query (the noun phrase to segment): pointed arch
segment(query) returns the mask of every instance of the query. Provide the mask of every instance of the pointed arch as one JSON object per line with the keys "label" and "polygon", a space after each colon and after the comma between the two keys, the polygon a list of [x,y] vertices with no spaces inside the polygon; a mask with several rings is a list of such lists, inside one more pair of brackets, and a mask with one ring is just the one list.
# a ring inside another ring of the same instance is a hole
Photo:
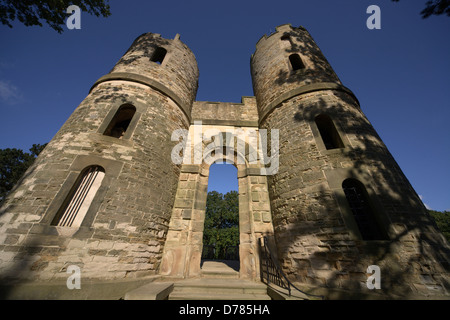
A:
{"label": "pointed arch", "polygon": [[[236,143],[229,145],[225,148],[220,144],[216,145],[209,143],[203,145],[203,160],[201,164],[182,164],[181,173],[167,237],[175,240],[166,242],[160,269],[161,275],[167,275],[185,277],[196,277],[201,275],[201,258],[203,250],[203,239],[208,182],[211,166],[216,162],[227,162],[237,167],[239,214],[239,278],[246,279],[260,279],[259,263],[258,238],[263,234],[273,234],[273,229],[267,184],[267,177],[261,174],[261,165],[253,161],[250,156],[254,147],[245,141],[239,141],[238,137]],[[187,239],[183,243],[174,239]]]}

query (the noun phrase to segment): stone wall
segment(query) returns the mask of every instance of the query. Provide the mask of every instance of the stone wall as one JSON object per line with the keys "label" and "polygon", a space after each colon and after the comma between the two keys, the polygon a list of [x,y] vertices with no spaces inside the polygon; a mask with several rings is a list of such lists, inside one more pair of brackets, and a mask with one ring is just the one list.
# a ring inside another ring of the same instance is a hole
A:
{"label": "stone wall", "polygon": [[258,127],[258,114],[255,97],[242,97],[242,103],[236,103],[215,102],[203,101],[196,101],[193,106],[192,113],[192,121],[202,121],[203,124],[208,125],[224,125],[240,127]]}
{"label": "stone wall", "polygon": [[[24,180],[11,196],[2,211],[1,222],[1,273],[2,277],[38,278],[44,280],[67,276],[65,269],[67,265],[74,264],[81,266],[83,277],[116,278],[155,273],[159,264],[178,181],[179,168],[170,161],[171,142],[170,138],[172,130],[188,127],[187,119],[175,103],[161,94],[143,85],[124,82],[105,82],[96,87],[76,110],[27,172]],[[49,225],[52,219],[72,185],[71,176],[77,176],[84,167],[93,164],[104,166],[106,174],[103,184],[103,190],[99,190],[93,205],[98,210],[87,216],[79,229]],[[97,131],[110,110],[116,109],[125,102],[136,105],[139,122],[129,140],[105,136]]]}
{"label": "stone wall", "polygon": [[[292,280],[308,285],[336,290],[346,290],[345,294],[334,297],[347,297],[353,292],[368,293],[366,269],[371,265],[380,265],[382,277],[382,290],[376,293],[386,296],[398,297],[432,295],[446,295],[448,288],[449,248],[442,235],[438,233],[424,206],[382,141],[362,111],[353,93],[342,85],[310,36],[304,29],[285,25],[277,28],[277,32],[260,40],[252,57],[252,76],[260,118],[260,129],[278,129],[280,133],[280,168],[277,174],[268,176],[268,181],[275,236],[279,257],[283,268]],[[363,184],[367,194],[367,199],[384,236],[383,240],[363,240],[343,190],[342,183],[349,178],[355,179]],[[342,145],[333,149],[327,149],[315,120],[318,115],[328,115],[342,141]],[[306,66],[300,70],[291,70],[288,57],[291,53],[298,53]]]}
{"label": "stone wall", "polygon": [[[383,294],[395,296],[445,294],[448,249],[442,236],[436,230],[422,203],[390,154],[357,105],[344,102],[339,92],[324,91],[319,94],[315,93],[294,97],[268,116],[262,127],[280,128],[280,169],[278,174],[268,177],[275,234],[280,258],[285,272],[295,281],[313,285],[357,291],[366,291],[367,267],[371,265],[379,265],[382,273]],[[348,178],[356,178],[364,184],[385,231],[389,235],[386,241],[363,241],[342,190],[342,182]],[[319,146],[320,138],[315,127],[314,115],[325,113],[331,116],[345,143],[345,148],[328,150]]]}
{"label": "stone wall", "polygon": [[[261,174],[261,163],[250,155],[256,145],[257,125],[258,116],[254,97],[244,97],[242,103],[222,103],[200,102],[194,103],[192,114],[192,124],[189,130],[190,143],[184,150],[184,154],[192,156],[183,159],[188,160],[182,167],[161,266],[161,275],[179,278],[200,276],[201,257],[203,246],[203,235],[206,205],[206,200],[210,165],[217,161],[226,161],[235,165],[238,170],[237,174],[239,190],[239,223],[240,243],[239,247],[240,267],[240,278],[258,281],[260,277],[259,264],[259,239],[263,236],[273,237],[272,218],[270,208],[267,183],[267,177]],[[204,135],[208,132],[212,132],[215,136],[214,141],[209,137],[201,139],[196,144],[194,135]],[[193,155],[198,144],[201,156],[198,163]]]}
{"label": "stone wall", "polygon": [[[70,265],[79,265],[83,279],[111,279],[141,277],[155,274],[159,267],[177,187],[181,167],[171,162],[171,151],[176,142],[171,142],[171,135],[176,129],[189,129],[190,112],[197,88],[198,72],[196,61],[192,53],[179,39],[166,40],[152,34],[147,34],[138,38],[112,71],[95,83],[89,94],[77,108],[40,155],[2,207],[0,215],[0,275],[2,282],[20,280],[50,280],[67,279],[66,269]],[[53,224],[54,219],[72,191],[84,169],[92,165],[101,166],[105,171],[105,176],[80,227],[60,227]],[[122,105],[134,105],[136,111],[124,135],[120,138],[104,135],[105,130]],[[168,52],[161,65],[149,59],[156,46],[164,46]]]}
{"label": "stone wall", "polygon": [[[307,89],[309,84],[326,83],[334,83],[337,85],[342,85],[337,76],[308,32],[303,27],[294,28],[290,25],[283,25],[277,27],[275,32],[268,36],[264,35],[256,44],[256,49],[251,58],[251,70],[254,92],[257,101],[260,120],[261,122],[271,109],[280,103],[280,98],[282,99],[291,92],[303,87]],[[293,70],[289,60],[290,54],[298,54],[300,57],[305,67],[298,70]]]}
{"label": "stone wall", "polygon": [[[163,92],[177,102],[185,113],[189,119],[192,107],[197,92],[199,72],[194,54],[180,39],[179,34],[173,39],[164,39],[159,34],[147,33],[137,38],[133,43],[129,49],[105,78],[110,79],[125,77],[131,77],[134,81],[146,83]],[[157,48],[164,48],[167,52],[161,64],[151,61],[154,53]]]}

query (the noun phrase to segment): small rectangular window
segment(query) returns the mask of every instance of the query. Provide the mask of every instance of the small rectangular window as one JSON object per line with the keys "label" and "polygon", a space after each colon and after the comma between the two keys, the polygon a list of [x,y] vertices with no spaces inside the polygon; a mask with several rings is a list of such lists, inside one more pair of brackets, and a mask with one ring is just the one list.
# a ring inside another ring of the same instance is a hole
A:
{"label": "small rectangular window", "polygon": [[289,57],[290,62],[293,70],[294,71],[302,69],[306,68],[305,67],[299,55],[297,54],[291,54]]}
{"label": "small rectangular window", "polygon": [[330,117],[324,114],[316,116],[315,121],[323,142],[327,150],[341,148],[345,147],[333,122]]}
{"label": "small rectangular window", "polygon": [[154,52],[150,60],[159,64],[163,64],[162,63],[167,53],[167,50],[161,47],[157,47]]}
{"label": "small rectangular window", "polygon": [[137,109],[132,105],[127,104],[120,107],[114,116],[112,120],[103,134],[105,135],[121,139],[127,130],[130,123]]}

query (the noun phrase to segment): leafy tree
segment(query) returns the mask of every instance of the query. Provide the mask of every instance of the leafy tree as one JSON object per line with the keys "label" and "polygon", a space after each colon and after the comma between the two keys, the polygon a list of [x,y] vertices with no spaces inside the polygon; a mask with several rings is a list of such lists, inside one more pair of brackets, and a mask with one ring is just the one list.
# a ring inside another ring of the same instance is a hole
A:
{"label": "leafy tree", "polygon": [[12,28],[11,22],[17,19],[26,26],[43,26],[41,20],[45,21],[48,25],[59,33],[62,33],[65,21],[68,16],[66,12],[67,8],[71,5],[77,5],[82,12],[87,12],[98,17],[101,16],[106,17],[110,16],[110,6],[103,0],[23,0],[0,0],[0,19],[1,23]]}
{"label": "leafy tree", "polygon": [[239,230],[238,226],[239,222],[239,214],[238,191],[230,191],[224,195],[216,191],[208,192],[206,208],[204,234],[203,241],[204,245],[212,245],[215,249],[214,259],[226,259],[226,248],[230,246],[237,246],[239,243]]}
{"label": "leafy tree", "polygon": [[30,153],[22,151],[24,150],[14,148],[0,149],[0,204],[1,204],[10,191],[23,175],[30,165],[32,165],[35,159],[47,144],[42,145],[38,144],[33,144],[33,146],[29,149]]}
{"label": "leafy tree", "polygon": [[[426,6],[421,12],[422,18],[427,18],[431,16],[432,15],[440,15],[445,13],[448,16],[450,16],[450,0],[430,0],[426,2]],[[393,0],[391,1],[397,2],[400,0]]]}
{"label": "leafy tree", "polygon": [[432,210],[427,210],[434,219],[435,220],[438,227],[443,234],[450,243],[450,211],[443,211],[443,212]]}

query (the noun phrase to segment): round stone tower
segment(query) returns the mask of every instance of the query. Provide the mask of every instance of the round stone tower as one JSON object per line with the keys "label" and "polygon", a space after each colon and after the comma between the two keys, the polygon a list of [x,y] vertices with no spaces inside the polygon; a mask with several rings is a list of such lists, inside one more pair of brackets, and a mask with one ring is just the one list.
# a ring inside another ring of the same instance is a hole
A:
{"label": "round stone tower", "polygon": [[[420,294],[428,281],[440,291],[444,290],[445,242],[435,229],[424,206],[384,144],[362,111],[354,94],[343,85],[308,32],[302,27],[295,28],[290,25],[281,25],[273,34],[260,38],[251,59],[253,86],[258,108],[260,129],[279,129],[279,169],[277,173],[267,177],[277,250],[282,267],[292,280],[333,290],[338,289],[370,291],[366,285],[367,278],[366,269],[372,265],[379,265],[381,272],[383,295]],[[429,261],[437,262],[431,268]],[[427,274],[425,278],[421,275],[425,269]],[[421,250],[422,255],[415,254]]]}
{"label": "round stone tower", "polygon": [[50,142],[9,197],[2,209],[0,220],[0,253],[2,282],[8,279],[49,280],[67,279],[66,269],[73,265],[80,268],[82,279],[112,279],[138,277],[154,274],[159,267],[181,167],[171,162],[171,151],[175,142],[171,142],[172,131],[179,129],[189,129],[191,109],[196,95],[199,72],[194,54],[180,40],[178,35],[173,39],[165,39],[157,34],[147,33],[138,37],[110,73],[100,78],[92,87],[90,92]]}

